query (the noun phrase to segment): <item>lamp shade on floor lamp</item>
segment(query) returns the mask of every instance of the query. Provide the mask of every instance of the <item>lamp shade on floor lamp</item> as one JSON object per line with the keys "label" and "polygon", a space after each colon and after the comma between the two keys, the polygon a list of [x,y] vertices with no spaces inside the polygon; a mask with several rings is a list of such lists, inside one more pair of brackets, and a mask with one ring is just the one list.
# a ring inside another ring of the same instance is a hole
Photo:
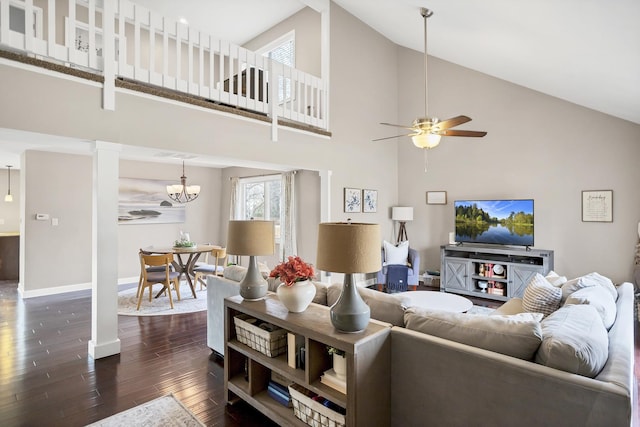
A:
{"label": "lamp shade on floor lamp", "polygon": [[381,267],[380,236],[380,228],[378,224],[355,223],[319,223],[316,267],[324,271],[344,273],[344,282],[342,292],[338,300],[330,309],[331,322],[336,329],[345,332],[357,332],[366,328],[370,317],[370,309],[360,296],[356,288],[354,273],[369,273],[379,271]]}
{"label": "lamp shade on floor lamp", "polygon": [[259,299],[265,296],[267,291],[267,283],[260,273],[257,264],[257,256],[262,256],[271,255],[275,252],[274,225],[274,221],[252,220],[233,220],[229,222],[228,230],[227,253],[235,255],[247,255],[250,257],[247,271],[245,276],[239,285],[240,289],[240,294],[244,299],[253,300]]}

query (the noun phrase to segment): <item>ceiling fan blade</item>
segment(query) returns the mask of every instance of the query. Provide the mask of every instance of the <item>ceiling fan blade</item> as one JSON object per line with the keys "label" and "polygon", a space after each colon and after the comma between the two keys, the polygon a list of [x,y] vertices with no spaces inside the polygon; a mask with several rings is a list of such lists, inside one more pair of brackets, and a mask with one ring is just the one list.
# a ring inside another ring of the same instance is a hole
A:
{"label": "ceiling fan blade", "polygon": [[372,140],[372,142],[386,140],[400,137],[404,137],[414,135],[412,134],[401,134],[403,135],[399,135],[387,137],[375,139]]}
{"label": "ceiling fan blade", "polygon": [[436,123],[434,127],[435,127],[442,130],[449,129],[451,128],[468,122],[472,119],[466,116],[462,115],[460,116],[459,116],[444,120],[438,123]]}
{"label": "ceiling fan blade", "polygon": [[444,130],[440,132],[438,132],[438,133],[444,136],[454,136],[475,137],[482,137],[484,136],[488,133],[483,131],[460,130]]}
{"label": "ceiling fan blade", "polygon": [[406,125],[402,125],[387,123],[380,123],[381,125],[385,125],[389,126],[398,127],[410,130],[413,130],[413,127]]}

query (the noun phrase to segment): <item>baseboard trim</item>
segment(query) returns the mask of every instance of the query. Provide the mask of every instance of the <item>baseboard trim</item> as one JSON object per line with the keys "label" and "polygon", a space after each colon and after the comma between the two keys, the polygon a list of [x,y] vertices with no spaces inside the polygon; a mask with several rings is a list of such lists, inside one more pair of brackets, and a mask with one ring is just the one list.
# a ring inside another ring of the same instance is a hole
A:
{"label": "baseboard trim", "polygon": [[[27,299],[37,297],[56,295],[72,292],[88,290],[92,290],[92,282],[76,284],[31,290],[25,291],[21,283],[18,287],[18,293],[22,299]],[[138,276],[131,276],[133,277],[121,278],[118,279],[118,286],[120,286],[138,282],[139,278]]]}

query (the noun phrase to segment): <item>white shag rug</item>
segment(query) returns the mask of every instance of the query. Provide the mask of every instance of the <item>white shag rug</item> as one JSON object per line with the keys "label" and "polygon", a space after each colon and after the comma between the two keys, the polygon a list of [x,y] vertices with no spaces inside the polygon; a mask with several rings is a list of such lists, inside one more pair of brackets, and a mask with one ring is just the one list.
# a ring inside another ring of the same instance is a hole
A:
{"label": "white shag rug", "polygon": [[488,315],[494,311],[494,309],[487,307],[475,305],[473,305],[473,306],[467,313],[471,314]]}
{"label": "white shag rug", "polygon": [[124,426],[131,427],[151,427],[155,426],[170,427],[202,427],[205,425],[200,422],[190,410],[183,405],[183,404],[171,394],[153,400],[121,412],[104,419],[88,425],[87,427],[120,427]]}
{"label": "white shag rug", "polygon": [[118,292],[118,315],[144,316],[165,315],[189,313],[207,310],[207,291],[205,286],[200,291],[200,284],[196,282],[195,286],[197,299],[194,299],[190,288],[186,281],[181,281],[180,290],[181,300],[178,301],[174,290],[172,293],[174,309],[171,309],[168,296],[162,295],[156,299],[155,296],[163,286],[159,284],[153,286],[153,294],[152,301],[149,303],[148,294],[148,288],[145,290],[139,311],[136,310],[137,303],[137,299],[136,295],[137,285],[132,288]]}

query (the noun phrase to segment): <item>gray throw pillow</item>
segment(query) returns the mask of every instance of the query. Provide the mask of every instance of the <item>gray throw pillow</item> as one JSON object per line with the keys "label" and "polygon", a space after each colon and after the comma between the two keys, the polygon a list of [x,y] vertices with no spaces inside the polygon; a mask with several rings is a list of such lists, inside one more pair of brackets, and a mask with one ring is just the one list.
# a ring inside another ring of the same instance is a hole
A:
{"label": "gray throw pillow", "polygon": [[609,330],[615,322],[617,310],[616,304],[610,293],[605,287],[599,286],[594,286],[581,289],[571,294],[567,299],[564,306],[571,305],[586,304],[594,307],[600,316],[606,329]]}
{"label": "gray throw pillow", "polygon": [[608,335],[601,319],[595,308],[589,305],[569,305],[561,308],[542,321],[542,332],[544,338],[536,355],[536,362],[546,366],[572,373],[593,378],[601,371],[608,359]]}

